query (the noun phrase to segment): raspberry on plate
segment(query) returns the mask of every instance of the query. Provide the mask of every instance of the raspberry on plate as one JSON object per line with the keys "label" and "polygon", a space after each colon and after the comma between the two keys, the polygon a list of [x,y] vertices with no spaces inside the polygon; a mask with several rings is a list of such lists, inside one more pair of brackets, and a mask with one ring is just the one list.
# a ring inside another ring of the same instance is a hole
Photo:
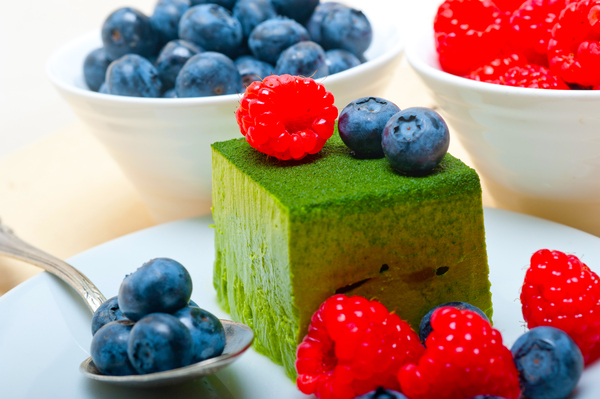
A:
{"label": "raspberry on plate", "polygon": [[503,345],[500,333],[472,310],[461,310],[451,307],[441,307],[434,312],[431,319],[432,331],[426,341],[426,350],[417,363],[404,365],[398,373],[398,377],[403,393],[411,399],[462,399],[480,395],[495,395],[508,399],[518,399],[520,392],[518,374],[510,350]]}
{"label": "raspberry on plate", "polygon": [[510,18],[510,31],[509,42],[512,50],[524,54],[530,63],[536,64],[544,66],[548,66],[548,43],[551,37],[551,32],[560,14],[572,0],[527,0],[514,12]]}
{"label": "raspberry on plate", "polygon": [[262,82],[254,82],[247,89],[236,112],[236,118],[241,131],[250,145],[261,152],[275,157],[281,160],[301,159],[310,154],[315,154],[320,151],[327,140],[333,135],[334,127],[338,114],[337,108],[333,105],[334,97],[323,85],[309,78],[288,75],[274,76],[267,76]]}
{"label": "raspberry on plate", "polygon": [[510,69],[516,66],[522,66],[526,65],[527,61],[524,56],[515,53],[495,59],[489,63],[476,69],[466,76],[468,78],[473,80],[497,84],[500,84],[501,77]]}
{"label": "raspberry on plate", "polygon": [[563,10],[557,22],[552,29],[552,37],[549,42],[548,51],[549,63],[553,72],[568,83],[575,83],[581,86],[595,86],[600,84],[600,75],[598,71],[600,67],[600,0],[582,0],[570,4]]}
{"label": "raspberry on plate", "polygon": [[536,252],[531,259],[530,267],[527,271],[521,293],[521,299],[523,316],[529,328],[540,326],[549,326],[558,328],[568,333],[581,349],[586,366],[600,357],[600,280],[597,274],[592,271],[574,255],[567,255],[561,252],[543,249]]}
{"label": "raspberry on plate", "polygon": [[524,66],[516,66],[509,69],[500,79],[500,84],[509,86],[544,89],[563,90],[569,90],[569,87],[558,77],[552,73],[549,69],[538,65],[528,64]]}
{"label": "raspberry on plate", "polygon": [[446,0],[439,8],[434,21],[435,41],[441,67],[447,72],[458,75],[464,75],[498,57],[505,48],[505,14],[498,9],[491,0]]}
{"label": "raspberry on plate", "polygon": [[304,394],[314,394],[321,399],[351,399],[381,387],[394,390],[400,389],[395,375],[402,365],[417,361],[423,350],[417,335],[408,324],[377,301],[369,301],[361,296],[349,297],[342,295],[335,295],[324,302],[312,318],[308,334],[298,347],[296,367],[298,373],[297,386]]}

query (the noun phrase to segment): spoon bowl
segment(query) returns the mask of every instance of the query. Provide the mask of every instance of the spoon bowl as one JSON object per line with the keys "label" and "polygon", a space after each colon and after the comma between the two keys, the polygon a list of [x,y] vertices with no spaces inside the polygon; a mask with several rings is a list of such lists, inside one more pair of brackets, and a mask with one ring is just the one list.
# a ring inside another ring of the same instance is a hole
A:
{"label": "spoon bowl", "polygon": [[[118,376],[102,375],[95,366],[91,358],[84,360],[79,368],[83,375],[93,380],[124,386],[144,388],[160,387],[178,384],[215,373],[233,362],[251,346],[254,338],[254,333],[249,327],[243,324],[227,320],[221,320],[225,333],[226,341],[224,349],[221,355],[188,366],[166,371],[142,375]],[[12,230],[5,226],[0,222],[0,255],[8,256],[40,267],[63,280],[80,295],[92,313],[106,300],[104,296],[96,286],[81,272],[69,264],[26,243],[16,236]]]}

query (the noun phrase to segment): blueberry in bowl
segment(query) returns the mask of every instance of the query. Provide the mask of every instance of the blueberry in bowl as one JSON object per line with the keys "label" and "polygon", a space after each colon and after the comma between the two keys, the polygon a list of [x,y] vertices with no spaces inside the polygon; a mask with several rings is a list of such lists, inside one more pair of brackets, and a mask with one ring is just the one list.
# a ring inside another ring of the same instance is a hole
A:
{"label": "blueberry in bowl", "polygon": [[108,93],[122,96],[141,97],[159,97],[162,90],[162,83],[158,76],[158,72],[154,66],[146,59],[136,54],[128,54],[111,63],[107,70],[106,79]]}
{"label": "blueberry in bowl", "polygon": [[319,0],[271,0],[276,9],[278,13],[289,18],[292,18],[300,23],[304,23],[308,20],[319,3]]}
{"label": "blueberry in bowl", "polygon": [[184,13],[190,8],[190,4],[189,0],[159,0],[150,19],[152,25],[158,37],[158,49],[162,48],[167,43],[178,38],[178,29],[180,20]]}
{"label": "blueberry in bowl", "polygon": [[282,75],[287,74],[308,77],[315,79],[321,78],[329,75],[329,70],[326,61],[325,52],[321,46],[311,41],[304,41],[295,44],[286,49],[280,56],[275,67],[275,75]]}
{"label": "blueberry in bowl", "polygon": [[307,30],[297,22],[287,18],[277,17],[263,22],[254,28],[249,37],[248,42],[250,49],[255,57],[263,61],[275,64],[282,52],[291,46],[299,42],[310,40],[310,36]]}
{"label": "blueberry in bowl", "polygon": [[333,9],[324,16],[321,27],[321,43],[326,50],[337,49],[341,49],[349,51],[358,57],[362,56],[371,43],[373,35],[371,24],[362,11],[346,7],[339,7]]}
{"label": "blueberry in bowl", "polygon": [[115,60],[127,54],[137,54],[143,57],[151,57],[155,55],[157,51],[158,37],[149,18],[137,9],[126,7],[115,11],[107,17],[102,27],[102,38],[105,50],[111,60]]}
{"label": "blueberry in bowl", "polygon": [[233,16],[239,20],[242,26],[243,35],[247,39],[254,28],[266,20],[276,17],[277,13],[270,0],[238,0],[233,8],[232,12]]}
{"label": "blueberry in bowl", "polygon": [[313,13],[308,21],[305,25],[309,33],[312,40],[316,42],[321,44],[321,31],[323,18],[331,11],[338,8],[344,7],[348,7],[338,2],[326,2],[318,5],[315,9]]}
{"label": "blueberry in bowl", "polygon": [[232,10],[237,0],[191,0],[192,7],[193,6],[205,4],[216,4],[229,10]]}
{"label": "blueberry in bowl", "polygon": [[178,98],[193,97],[216,96],[239,93],[242,93],[242,80],[234,62],[223,54],[212,52],[205,52],[196,55],[189,59],[185,64],[177,77],[175,85],[176,94]]}
{"label": "blueberry in bowl", "polygon": [[325,52],[326,60],[330,75],[345,71],[361,64],[361,62],[355,55],[348,51],[339,49],[335,49],[333,50],[329,50]]}
{"label": "blueberry in bowl", "polygon": [[106,72],[111,62],[106,52],[105,48],[100,48],[89,53],[84,62],[83,71],[86,84],[93,91],[99,91],[100,88],[105,81]]}
{"label": "blueberry in bowl", "polygon": [[156,61],[155,64],[160,79],[163,85],[163,90],[169,90],[174,87],[177,76],[185,63],[193,56],[203,51],[201,48],[193,43],[183,40],[173,40],[166,44],[160,52]]}
{"label": "blueberry in bowl", "polygon": [[268,63],[259,60],[252,56],[241,56],[234,61],[242,80],[243,87],[248,87],[252,82],[261,80],[274,73],[275,67]]}

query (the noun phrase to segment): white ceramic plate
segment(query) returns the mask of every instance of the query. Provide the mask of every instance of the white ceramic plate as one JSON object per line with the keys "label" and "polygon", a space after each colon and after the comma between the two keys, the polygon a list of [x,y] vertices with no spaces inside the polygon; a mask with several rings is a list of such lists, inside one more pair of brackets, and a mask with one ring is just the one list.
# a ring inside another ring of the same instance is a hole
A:
{"label": "white ceramic plate", "polygon": [[[306,398],[284,374],[283,369],[252,350],[228,368],[211,377],[171,388],[144,390],[127,389],[87,380],[78,371],[79,363],[89,356],[91,315],[79,297],[66,285],[44,272],[17,287],[0,299],[0,399],[33,398],[89,399],[154,398],[252,399],[293,399]],[[501,331],[507,345],[511,345],[525,330],[520,311],[519,290],[531,254],[541,248],[555,249],[576,254],[593,269],[600,270],[600,238],[549,221],[496,209],[485,209],[485,217],[488,251],[493,295],[495,327]],[[135,233],[104,244],[72,258],[70,262],[92,279],[107,297],[115,295],[123,277],[151,258],[164,256],[179,260],[189,269],[194,281],[193,299],[208,310],[223,318],[228,316],[217,307],[212,285],[213,243],[213,230],[209,227],[211,220],[206,217],[170,223]],[[600,395],[600,363],[585,371],[575,399],[597,399]]]}

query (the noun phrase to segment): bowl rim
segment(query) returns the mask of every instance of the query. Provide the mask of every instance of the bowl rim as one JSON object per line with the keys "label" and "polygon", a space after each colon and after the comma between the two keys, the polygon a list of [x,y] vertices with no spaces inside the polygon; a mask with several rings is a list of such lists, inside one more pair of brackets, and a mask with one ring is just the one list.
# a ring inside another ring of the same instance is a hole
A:
{"label": "bowl rim", "polygon": [[600,99],[600,90],[554,90],[505,86],[492,83],[477,81],[451,74],[440,69],[430,65],[420,56],[420,52],[432,49],[435,52],[433,27],[430,29],[424,29],[407,41],[405,56],[410,66],[419,74],[421,78],[425,77],[446,84],[488,94],[506,96],[516,96],[548,98],[555,99],[559,98],[572,99]]}
{"label": "bowl rim", "polygon": [[[74,47],[77,47],[100,36],[100,29],[95,29],[65,43],[53,52],[46,62],[46,73],[51,82],[60,89],[74,95],[98,101],[127,104],[146,104],[171,106],[192,105],[216,105],[235,101],[239,102],[242,97],[242,93],[231,94],[227,95],[206,97],[178,98],[149,98],[112,95],[97,92],[87,89],[80,88],[59,78],[54,72],[55,66],[62,57]],[[401,37],[399,28],[391,23],[390,27],[398,39],[395,44],[382,54],[362,64],[342,72],[315,80],[320,83],[332,80],[336,82],[343,79],[351,78],[352,74],[357,74],[364,71],[384,65],[402,54],[405,47],[405,42]]]}

